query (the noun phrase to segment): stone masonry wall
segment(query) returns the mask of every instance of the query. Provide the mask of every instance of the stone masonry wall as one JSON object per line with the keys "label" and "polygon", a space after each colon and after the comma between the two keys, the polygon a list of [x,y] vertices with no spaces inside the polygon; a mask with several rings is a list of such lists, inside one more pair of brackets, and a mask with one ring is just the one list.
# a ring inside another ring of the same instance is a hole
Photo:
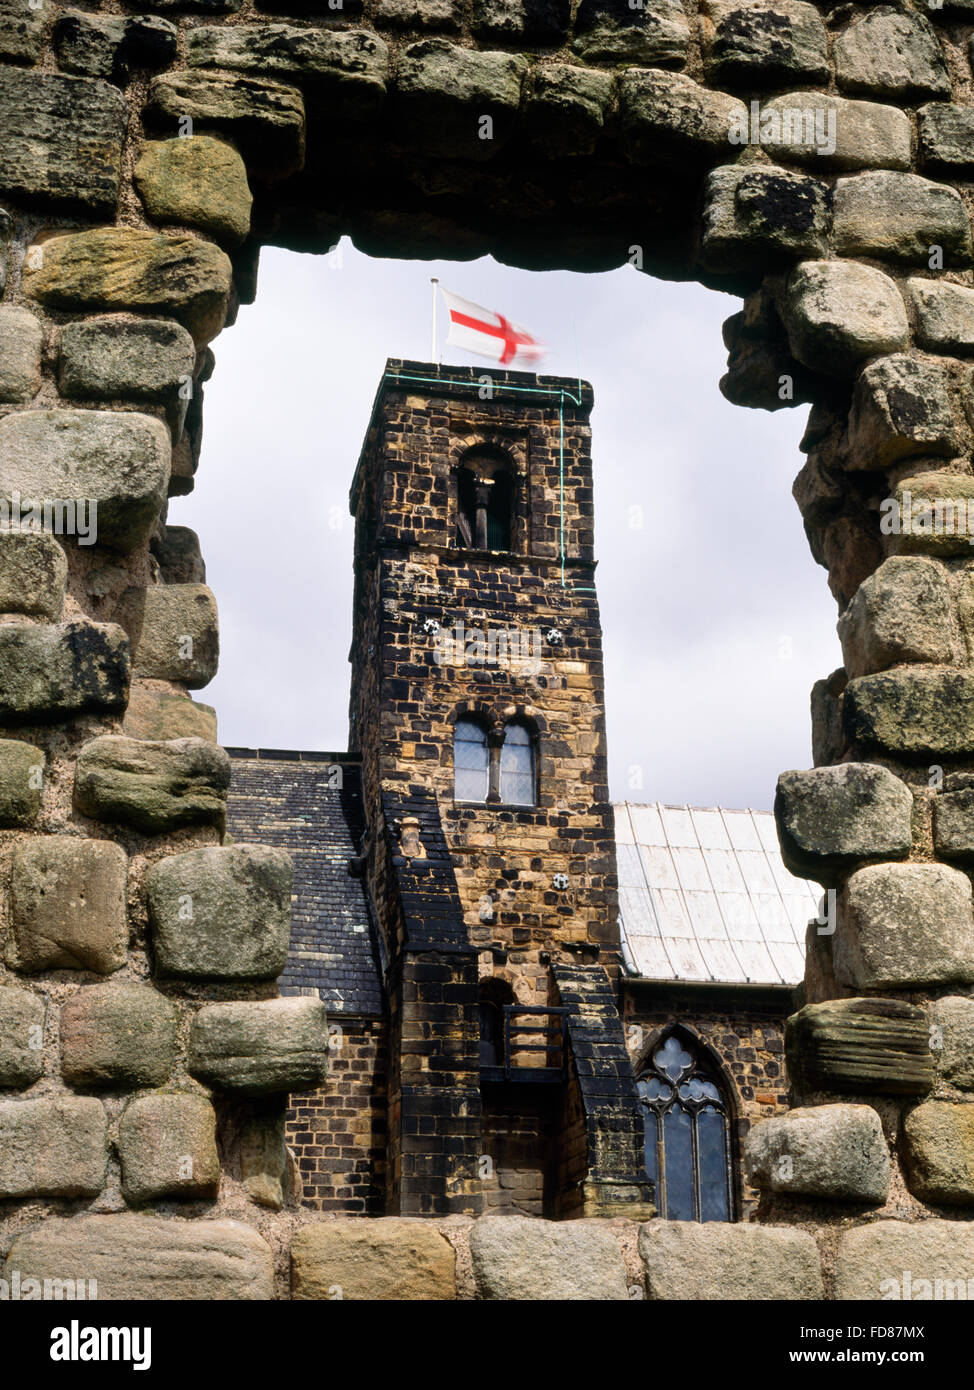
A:
{"label": "stone masonry wall", "polygon": [[[807,1005],[788,1025],[789,1072],[802,1107],[752,1127],[746,1160],[772,1225],[639,1231],[649,1292],[658,1268],[691,1270],[694,1290],[726,1298],[742,1265],[775,1273],[775,1296],[825,1289],[872,1297],[897,1270],[967,1278],[974,1188],[974,810],[974,651],[967,504],[972,497],[970,382],[974,334],[971,27],[967,3],[821,6],[794,0],[558,4],[376,0],[274,16],[224,0],[202,17],[166,0],[164,15],[5,0],[0,8],[0,491],[8,503],[45,498],[62,519],[62,536],[0,535],[0,875],[2,879],[0,1030],[0,1245],[16,1268],[61,1273],[84,1258],[137,1297],[166,1249],[181,1272],[169,1296],[279,1293],[291,1215],[280,1214],[282,1146],[261,1097],[316,1085],[324,1063],[320,1009],[274,995],[287,939],[288,867],[280,852],[220,844],[227,771],[208,708],[191,700],[217,667],[216,608],[190,537],[165,523],[166,498],[192,489],[212,338],[254,292],[257,250],[265,242],[323,250],[345,231],[367,252],[468,257],[488,250],[516,265],[594,269],[625,264],[738,292],[745,304],[726,324],[729,399],[765,408],[812,403],[796,494],[811,545],[840,607],[844,668],[815,690],[815,768],[783,775],[776,810],[788,863],[822,882],[827,899],[812,941]],[[472,1255],[482,1296],[543,1296],[555,1245],[577,1272],[579,1231],[533,1224],[538,1274],[528,1289],[506,1281],[503,1230],[486,1222]],[[330,1272],[325,1222],[296,1246],[296,1296],[326,1297]],[[63,523],[76,500],[98,502],[97,537]],[[614,1235],[601,1232],[611,1288],[625,1290]]]}

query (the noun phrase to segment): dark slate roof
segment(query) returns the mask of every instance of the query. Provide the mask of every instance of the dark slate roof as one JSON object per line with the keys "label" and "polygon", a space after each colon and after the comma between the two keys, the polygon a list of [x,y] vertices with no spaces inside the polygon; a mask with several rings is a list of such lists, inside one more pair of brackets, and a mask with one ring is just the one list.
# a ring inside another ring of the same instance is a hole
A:
{"label": "dark slate roof", "polygon": [[289,961],[279,981],[282,995],[317,993],[331,1012],[360,1016],[382,1015],[383,1001],[376,939],[362,880],[350,875],[348,861],[359,852],[363,826],[360,766],[344,754],[227,748],[232,761],[232,778],[228,804],[228,830],[238,842],[264,843],[288,849],[294,863],[294,896]]}

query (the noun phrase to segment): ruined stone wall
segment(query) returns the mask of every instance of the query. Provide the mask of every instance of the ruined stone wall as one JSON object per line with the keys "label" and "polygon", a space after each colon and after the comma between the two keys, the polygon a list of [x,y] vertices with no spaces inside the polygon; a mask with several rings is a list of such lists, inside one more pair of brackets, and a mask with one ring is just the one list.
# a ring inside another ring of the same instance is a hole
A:
{"label": "ruined stone wall", "polygon": [[[0,536],[0,872],[3,876],[0,1176],[2,1247],[20,1267],[59,1273],[83,1257],[134,1294],[151,1290],[162,1249],[181,1272],[168,1294],[268,1296],[282,1290],[287,1221],[250,1199],[242,1154],[260,1154],[260,1196],[277,1200],[270,1143],[238,1143],[242,1123],[267,1119],[252,1092],[307,1088],[320,1065],[321,1022],[313,1003],[273,998],[286,944],[287,867],[273,851],[220,845],[226,764],[213,744],[212,712],[189,701],[216,666],[215,607],[185,536],[165,527],[166,497],[189,491],[200,442],[200,385],[213,367],[207,344],[255,288],[256,250],[263,241],[321,250],[347,231],[365,251],[468,257],[488,250],[517,265],[594,269],[622,264],[737,291],[746,303],[727,325],[729,399],[756,406],[813,402],[796,493],[811,544],[841,608],[845,672],[816,691],[816,768],[783,778],[777,810],[788,861],[834,892],[814,933],[809,1003],[789,1028],[790,1076],[806,1106],[752,1128],[748,1169],[778,1227],[642,1228],[643,1258],[692,1273],[692,1291],[726,1298],[746,1247],[787,1296],[828,1291],[877,1293],[885,1270],[956,1278],[974,1265],[967,1221],[974,1200],[972,810],[974,735],[969,536],[943,513],[971,499],[970,356],[974,347],[970,27],[966,3],[820,6],[793,0],[576,6],[382,1],[271,17],[244,4],[202,17],[166,0],[164,15],[4,2],[0,14],[0,244],[0,478],[4,498],[98,501],[98,539]],[[582,1238],[535,1222],[537,1277],[521,1296],[544,1297],[551,1244]],[[325,1225],[297,1245],[298,1293],[328,1297],[303,1260]],[[201,1231],[195,1218],[231,1210],[247,1224]]]}

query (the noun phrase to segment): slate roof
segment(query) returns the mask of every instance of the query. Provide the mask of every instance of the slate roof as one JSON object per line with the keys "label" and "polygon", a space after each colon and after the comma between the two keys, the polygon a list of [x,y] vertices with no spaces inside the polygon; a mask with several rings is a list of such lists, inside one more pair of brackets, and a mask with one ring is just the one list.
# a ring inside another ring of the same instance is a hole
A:
{"label": "slate roof", "polygon": [[790,874],[781,859],[773,815],[769,812],[665,806],[661,804],[619,803],[615,809],[621,927],[626,952],[639,976],[652,980],[795,986],[803,977],[805,932],[808,920],[819,913],[820,887]]}
{"label": "slate roof", "polygon": [[362,880],[348,873],[348,860],[359,852],[363,823],[360,769],[346,754],[228,748],[233,769],[228,805],[228,829],[237,841],[263,843],[288,849],[294,864],[294,895],[289,959],[279,982],[282,994],[318,994],[331,1013],[361,1016],[382,1015],[383,1001],[377,942]]}

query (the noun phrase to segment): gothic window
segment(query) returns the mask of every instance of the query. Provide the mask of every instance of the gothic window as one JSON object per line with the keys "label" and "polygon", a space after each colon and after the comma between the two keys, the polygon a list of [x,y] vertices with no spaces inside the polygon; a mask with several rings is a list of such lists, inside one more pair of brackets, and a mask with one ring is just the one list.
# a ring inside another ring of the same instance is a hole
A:
{"label": "gothic window", "polygon": [[727,1221],[733,1220],[728,1108],[716,1069],[709,1063],[705,1053],[681,1032],[670,1031],[655,1049],[636,1086],[643,1106],[646,1169],[656,1188],[656,1203],[660,1216],[672,1220]]}
{"label": "gothic window", "polygon": [[459,547],[493,551],[509,551],[512,545],[514,488],[512,476],[507,461],[484,449],[472,452],[457,471],[457,531],[456,542]]}
{"label": "gothic window", "polygon": [[500,750],[500,801],[509,805],[534,805],[536,800],[535,788],[534,741],[530,732],[523,724],[510,723],[506,726],[503,744]]}
{"label": "gothic window", "polygon": [[454,796],[457,801],[483,802],[487,800],[489,788],[489,756],[486,729],[478,720],[462,719],[457,721],[454,732]]}

